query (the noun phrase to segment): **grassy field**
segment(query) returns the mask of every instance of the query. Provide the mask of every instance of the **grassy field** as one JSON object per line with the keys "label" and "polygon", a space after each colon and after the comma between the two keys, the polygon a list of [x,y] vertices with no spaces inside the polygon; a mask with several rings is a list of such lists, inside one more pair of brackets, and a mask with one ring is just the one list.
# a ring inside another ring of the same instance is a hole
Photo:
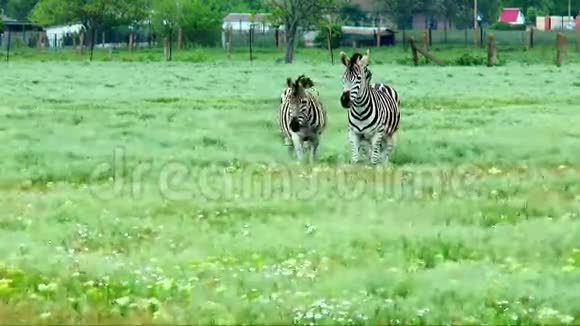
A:
{"label": "grassy field", "polygon": [[[267,61],[250,63],[52,62],[18,61],[0,65],[0,127],[2,140],[0,168],[0,323],[57,323],[342,324],[579,324],[580,314],[580,64],[567,66],[506,64],[500,67],[415,67],[375,63],[371,67],[375,81],[387,82],[398,89],[402,98],[402,125],[391,163],[381,167],[348,164],[345,111],[339,106],[341,66],[314,62],[280,66]],[[329,113],[329,126],[323,136],[318,164],[298,164],[289,157],[276,128],[275,115],[280,93],[288,75],[294,77],[306,72],[316,83]]]}

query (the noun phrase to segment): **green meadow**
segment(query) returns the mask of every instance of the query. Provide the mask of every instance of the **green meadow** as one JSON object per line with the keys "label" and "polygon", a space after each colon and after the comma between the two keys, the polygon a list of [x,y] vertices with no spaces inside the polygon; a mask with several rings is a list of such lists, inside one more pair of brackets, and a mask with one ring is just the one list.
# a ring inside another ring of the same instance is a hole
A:
{"label": "green meadow", "polygon": [[[370,58],[374,81],[390,84],[401,93],[402,120],[391,161],[385,165],[349,164],[346,111],[339,104],[342,68],[336,52],[333,66],[322,51],[319,60],[299,60],[290,66],[270,60],[185,60],[177,62],[122,61],[36,60],[21,57],[0,65],[0,208],[0,324],[46,323],[119,324],[475,324],[579,324],[580,312],[580,65],[571,62],[558,69],[548,53],[544,62],[528,64],[509,60],[500,66],[412,66],[381,52]],[[328,127],[323,134],[317,163],[298,163],[288,154],[277,127],[276,112],[285,80],[304,73],[313,79],[328,112]]]}

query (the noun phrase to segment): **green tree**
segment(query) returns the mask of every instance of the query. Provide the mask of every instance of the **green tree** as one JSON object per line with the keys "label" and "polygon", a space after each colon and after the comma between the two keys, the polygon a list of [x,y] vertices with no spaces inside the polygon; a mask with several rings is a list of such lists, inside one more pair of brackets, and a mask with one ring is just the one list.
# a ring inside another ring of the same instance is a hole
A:
{"label": "green tree", "polygon": [[306,28],[313,26],[319,26],[319,22],[325,13],[335,5],[336,0],[319,0],[315,1],[311,0],[268,0],[269,5],[273,8],[273,15],[279,18],[283,23],[285,29],[286,47],[286,52],[285,59],[286,63],[293,63],[295,41],[299,27]]}
{"label": "green tree", "polygon": [[27,18],[30,12],[38,2],[38,0],[6,0],[6,15],[14,19],[23,20]]}
{"label": "green tree", "polygon": [[219,33],[224,14],[219,8],[220,4],[219,1],[187,0],[157,0],[153,3],[152,12],[153,10],[152,20],[156,29],[169,38],[170,48],[170,60],[171,58],[171,45],[174,34],[181,28],[186,31],[185,34],[191,40],[196,40],[200,43],[211,43]]}
{"label": "green tree", "polygon": [[407,0],[377,0],[377,2],[392,20],[396,22],[399,27],[404,27],[409,17],[417,10],[422,8],[424,4],[422,0],[416,0],[411,2],[411,3]]}
{"label": "green tree", "polygon": [[96,30],[108,27],[116,26],[119,24],[142,19],[146,13],[149,0],[69,0],[65,1],[59,0],[39,0],[38,4],[35,6],[30,15],[31,19],[43,25],[69,23],[81,23],[89,33],[90,51],[90,59],[92,61],[96,34]]}
{"label": "green tree", "polygon": [[364,12],[358,4],[350,3],[344,3],[339,10],[339,15],[342,20],[347,24],[351,24],[355,26],[359,26],[361,22],[363,22],[367,17],[366,13]]}
{"label": "green tree", "polygon": [[4,23],[2,19],[0,17],[0,33],[1,35],[4,31]]}

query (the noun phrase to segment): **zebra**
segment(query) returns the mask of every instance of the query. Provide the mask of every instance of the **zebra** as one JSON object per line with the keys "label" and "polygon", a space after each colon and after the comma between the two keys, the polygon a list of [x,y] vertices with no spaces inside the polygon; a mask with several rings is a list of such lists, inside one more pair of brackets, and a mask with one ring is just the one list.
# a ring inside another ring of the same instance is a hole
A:
{"label": "zebra", "polygon": [[304,143],[307,142],[310,148],[310,161],[316,160],[321,135],[326,127],[327,116],[327,112],[320,99],[319,92],[315,89],[312,80],[304,75],[300,75],[294,82],[289,76],[287,79],[287,86],[280,96],[280,106],[278,112],[278,125],[283,135],[285,144],[288,148],[290,154],[295,154],[298,160],[303,160]]}
{"label": "zebra", "polygon": [[370,83],[368,66],[370,55],[368,49],[364,56],[359,53],[354,53],[350,59],[344,52],[340,53],[341,62],[346,68],[342,78],[343,90],[340,100],[342,107],[348,110],[348,118],[349,122],[348,137],[351,147],[351,162],[356,164],[359,160],[359,152],[362,142],[370,142],[370,160],[373,165],[388,160],[390,154],[394,147],[394,137],[399,128],[400,118],[400,100],[398,92],[392,87],[381,83]]}

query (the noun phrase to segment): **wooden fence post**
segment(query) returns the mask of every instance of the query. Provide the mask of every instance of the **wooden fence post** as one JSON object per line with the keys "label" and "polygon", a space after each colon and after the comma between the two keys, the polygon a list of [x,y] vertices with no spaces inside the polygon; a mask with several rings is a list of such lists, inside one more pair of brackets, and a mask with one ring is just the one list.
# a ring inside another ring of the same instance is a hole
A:
{"label": "wooden fence post", "polygon": [[133,48],[133,33],[132,31],[129,35],[129,40],[128,47],[130,52],[132,52]]}
{"label": "wooden fence post", "polygon": [[494,50],[494,42],[495,38],[493,33],[490,33],[488,36],[488,55],[487,66],[489,67],[493,66]]}
{"label": "wooden fence post", "polygon": [[331,59],[331,63],[333,66],[334,62],[333,57],[333,53],[331,41],[332,35],[332,30],[330,26],[328,26],[327,35],[327,43],[328,49]]}
{"label": "wooden fence post", "polygon": [[168,48],[169,46],[168,37],[165,37],[164,40],[164,57],[167,61],[168,57]]}
{"label": "wooden fence post", "polygon": [[580,16],[579,14],[576,18],[576,34],[577,39],[576,48],[577,51],[580,51]]}
{"label": "wooden fence post", "polygon": [[229,26],[227,29],[227,46],[226,48],[228,61],[231,61],[231,57],[232,39],[232,26]]}
{"label": "wooden fence post", "polygon": [[183,29],[181,26],[178,31],[178,49],[182,49],[183,41]]}
{"label": "wooden fence post", "polygon": [[427,32],[426,29],[423,33],[422,40],[422,46],[423,50],[427,51]]}
{"label": "wooden fence post", "polygon": [[254,30],[253,26],[250,26],[249,31],[249,46],[250,62],[254,61],[253,60],[253,30]]}
{"label": "wooden fence post", "polygon": [[409,40],[411,46],[413,58],[414,65],[417,66],[418,66],[418,56],[415,41],[413,36],[411,36]]}
{"label": "wooden fence post", "polygon": [[85,36],[84,32],[82,30],[79,36],[80,41],[79,44],[79,50],[81,55],[83,55],[84,42]]}
{"label": "wooden fence post", "polygon": [[556,60],[556,64],[559,68],[561,66],[562,62],[562,53],[564,49],[566,40],[566,38],[564,34],[560,32],[558,32],[557,37],[557,43]]}
{"label": "wooden fence post", "polygon": [[477,48],[478,46],[478,41],[479,35],[478,30],[476,27],[473,31],[473,44],[474,48]]}

